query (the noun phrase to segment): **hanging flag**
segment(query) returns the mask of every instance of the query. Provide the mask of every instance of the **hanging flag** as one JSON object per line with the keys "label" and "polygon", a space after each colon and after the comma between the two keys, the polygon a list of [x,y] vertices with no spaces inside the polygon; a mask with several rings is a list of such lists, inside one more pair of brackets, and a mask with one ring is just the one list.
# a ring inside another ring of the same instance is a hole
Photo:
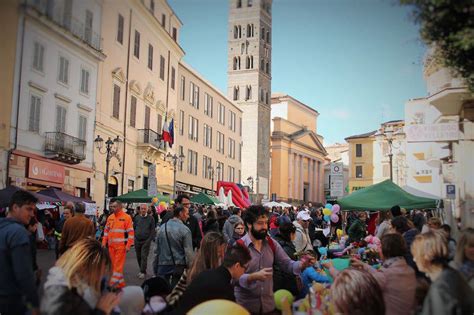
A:
{"label": "hanging flag", "polygon": [[168,125],[167,120],[165,120],[162,131],[162,139],[165,143],[167,142],[171,144],[171,138],[169,130],[169,126]]}
{"label": "hanging flag", "polygon": [[170,141],[169,142],[170,148],[172,148],[172,146],[174,143],[174,119],[171,119],[171,121],[168,129],[170,137]]}

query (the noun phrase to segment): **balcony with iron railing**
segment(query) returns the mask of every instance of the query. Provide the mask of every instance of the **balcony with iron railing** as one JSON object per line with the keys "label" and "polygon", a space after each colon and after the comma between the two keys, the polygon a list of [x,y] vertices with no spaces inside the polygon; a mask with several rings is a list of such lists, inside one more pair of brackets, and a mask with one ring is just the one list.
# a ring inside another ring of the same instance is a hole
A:
{"label": "balcony with iron railing", "polygon": [[71,164],[78,164],[86,158],[85,149],[86,151],[86,141],[69,135],[61,132],[45,132],[45,153],[47,157],[56,160],[66,163]]}
{"label": "balcony with iron railing", "polygon": [[54,23],[68,31],[77,38],[84,42],[97,51],[102,51],[102,39],[99,34],[93,31],[92,28],[86,26],[84,22],[75,18],[73,13],[65,13],[64,7],[59,4],[65,4],[62,2],[51,0],[27,0],[27,6],[34,9]]}
{"label": "balcony with iron railing", "polygon": [[138,144],[141,145],[151,146],[158,150],[165,151],[165,145],[163,141],[162,140],[162,135],[150,129],[138,129]]}

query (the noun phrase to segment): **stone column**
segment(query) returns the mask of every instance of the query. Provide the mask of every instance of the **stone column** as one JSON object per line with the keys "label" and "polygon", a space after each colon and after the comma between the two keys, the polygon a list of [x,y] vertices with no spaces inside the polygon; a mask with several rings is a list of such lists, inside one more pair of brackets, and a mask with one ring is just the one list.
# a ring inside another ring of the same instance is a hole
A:
{"label": "stone column", "polygon": [[294,163],[293,154],[291,150],[290,150],[288,154],[288,193],[287,197],[289,198],[293,198],[293,185],[292,185],[294,180],[293,175],[293,167]]}
{"label": "stone column", "polygon": [[309,177],[310,195],[310,200],[313,201],[315,200],[315,194],[314,187],[315,189],[315,184],[314,175],[315,177],[314,170],[314,159],[311,159],[309,165]]}
{"label": "stone column", "polygon": [[298,195],[298,155],[295,154],[294,157],[294,163],[293,168],[294,166],[294,171],[293,182],[294,180],[293,187],[293,198],[296,199],[297,199]]}
{"label": "stone column", "polygon": [[304,164],[304,158],[301,154],[300,157],[300,170],[299,183],[300,191],[299,189],[299,194],[300,198],[299,199],[303,200],[304,194],[304,176],[303,172]]}
{"label": "stone column", "polygon": [[320,178],[320,171],[319,164],[320,164],[319,160],[315,160],[315,173],[316,171],[315,178],[315,189],[316,201],[321,202],[320,197],[320,184],[319,186]]}

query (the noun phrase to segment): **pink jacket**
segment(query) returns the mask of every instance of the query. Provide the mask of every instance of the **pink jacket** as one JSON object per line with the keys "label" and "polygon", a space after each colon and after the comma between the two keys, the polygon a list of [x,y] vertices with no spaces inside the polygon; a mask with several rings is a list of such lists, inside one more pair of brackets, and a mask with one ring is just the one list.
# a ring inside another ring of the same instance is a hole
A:
{"label": "pink jacket", "polygon": [[414,314],[415,310],[415,301],[416,279],[415,272],[406,262],[405,257],[397,257],[386,260],[383,264],[379,271],[372,268],[369,270],[376,279],[382,289],[386,310],[385,315],[396,315],[400,314],[407,315]]}

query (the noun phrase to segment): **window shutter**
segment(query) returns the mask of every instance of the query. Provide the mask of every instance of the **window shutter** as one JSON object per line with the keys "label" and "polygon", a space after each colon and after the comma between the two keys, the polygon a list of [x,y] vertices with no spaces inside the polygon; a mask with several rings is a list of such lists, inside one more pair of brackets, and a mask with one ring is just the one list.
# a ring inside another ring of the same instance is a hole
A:
{"label": "window shutter", "polygon": [[130,126],[135,127],[136,127],[136,103],[137,99],[133,96],[131,98],[131,103],[130,122]]}
{"label": "window shutter", "polygon": [[162,116],[158,114],[157,119],[157,133],[161,134],[162,130]]}
{"label": "window shutter", "polygon": [[150,107],[146,106],[145,109],[145,120],[144,129],[150,129]]}
{"label": "window shutter", "polygon": [[114,89],[113,108],[113,117],[117,119],[119,119],[120,103],[120,88],[118,85],[114,85]]}

